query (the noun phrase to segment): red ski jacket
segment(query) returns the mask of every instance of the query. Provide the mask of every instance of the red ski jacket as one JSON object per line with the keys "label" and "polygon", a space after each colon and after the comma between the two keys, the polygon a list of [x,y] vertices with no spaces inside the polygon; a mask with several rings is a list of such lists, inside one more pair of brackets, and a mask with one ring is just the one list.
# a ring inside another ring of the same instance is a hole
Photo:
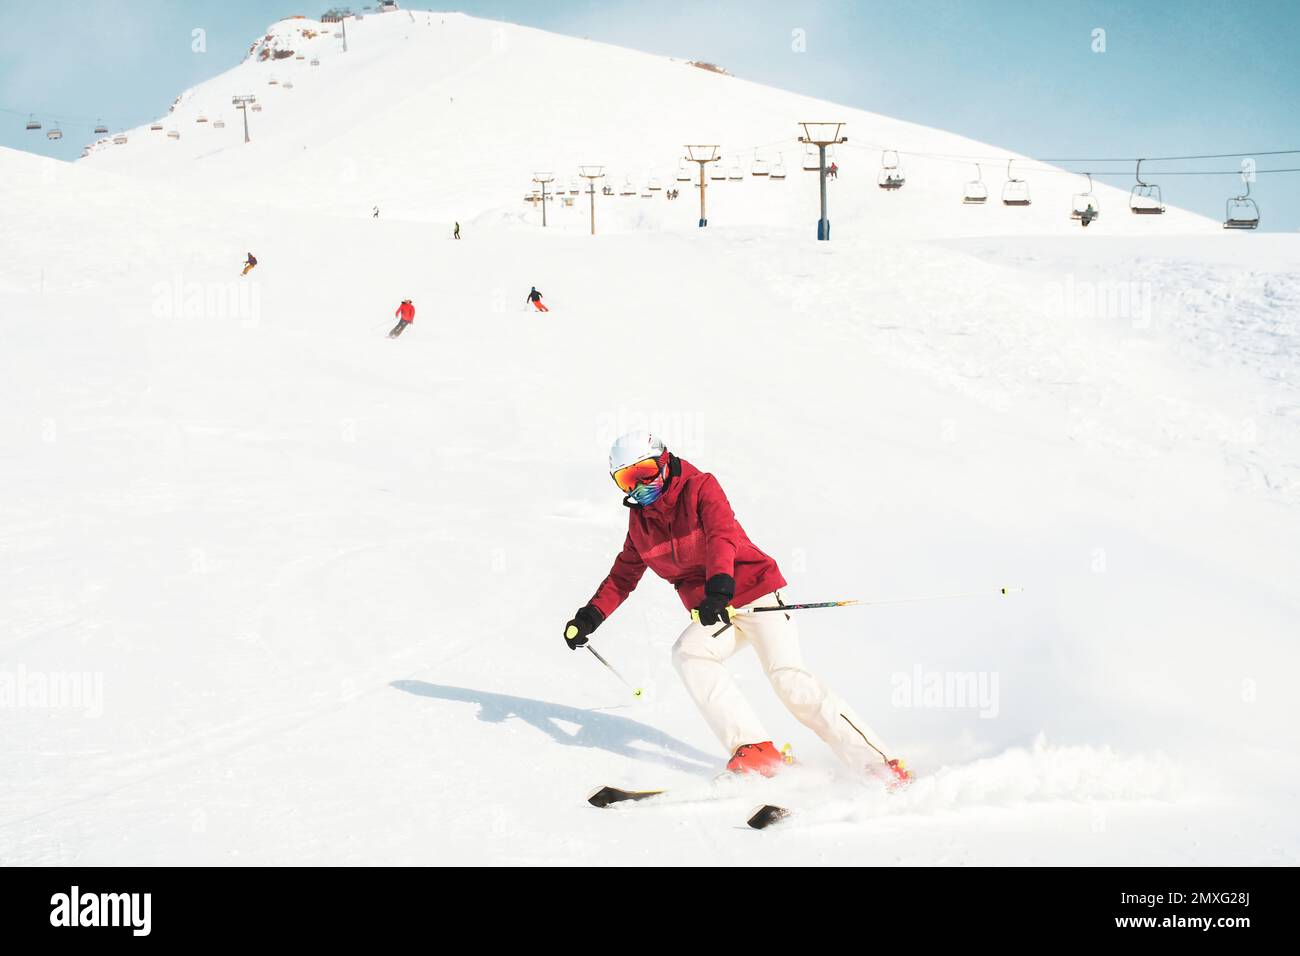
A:
{"label": "red ski jacket", "polygon": [[674,585],[685,608],[696,608],[703,600],[705,582],[715,574],[733,575],[737,589],[730,605],[740,607],[787,584],[774,560],[755,546],[740,525],[715,477],[674,456],[670,460],[670,478],[660,497],[651,505],[629,507],[629,528],[622,551],[590,602],[607,619],[636,587],[647,567]]}
{"label": "red ski jacket", "polygon": [[415,312],[413,305],[408,302],[403,302],[396,311],[395,315],[399,316],[403,322],[412,323]]}

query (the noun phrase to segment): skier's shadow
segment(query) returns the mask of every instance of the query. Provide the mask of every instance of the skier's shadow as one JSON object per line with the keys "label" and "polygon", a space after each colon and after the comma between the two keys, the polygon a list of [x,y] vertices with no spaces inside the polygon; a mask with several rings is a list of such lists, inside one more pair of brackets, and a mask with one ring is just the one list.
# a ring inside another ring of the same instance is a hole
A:
{"label": "skier's shadow", "polygon": [[[490,723],[501,723],[514,716],[547,734],[555,742],[565,746],[594,747],[634,759],[655,763],[683,772],[711,776],[717,773],[717,759],[653,727],[624,717],[538,700],[412,680],[396,680],[389,685],[407,693],[438,699],[473,703],[479,706],[478,719]],[[561,721],[577,725],[577,731],[571,732],[556,722]],[[642,749],[638,743],[654,749]]]}

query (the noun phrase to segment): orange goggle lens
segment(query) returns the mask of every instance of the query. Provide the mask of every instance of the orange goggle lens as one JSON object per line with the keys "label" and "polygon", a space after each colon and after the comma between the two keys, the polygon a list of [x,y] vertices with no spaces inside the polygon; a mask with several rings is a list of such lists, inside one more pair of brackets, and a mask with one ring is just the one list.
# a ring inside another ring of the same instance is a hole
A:
{"label": "orange goggle lens", "polygon": [[625,493],[630,493],[639,485],[653,480],[659,476],[661,470],[658,458],[649,458],[616,470],[612,474],[613,479],[618,487]]}

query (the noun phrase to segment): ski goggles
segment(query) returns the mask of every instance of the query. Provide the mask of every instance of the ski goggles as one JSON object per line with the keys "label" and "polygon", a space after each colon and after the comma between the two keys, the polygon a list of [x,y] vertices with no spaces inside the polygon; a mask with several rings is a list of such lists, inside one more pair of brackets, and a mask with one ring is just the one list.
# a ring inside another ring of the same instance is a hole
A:
{"label": "ski goggles", "polygon": [[611,476],[618,487],[626,494],[630,494],[640,485],[653,481],[660,476],[662,468],[659,457],[646,459],[618,469],[613,472]]}

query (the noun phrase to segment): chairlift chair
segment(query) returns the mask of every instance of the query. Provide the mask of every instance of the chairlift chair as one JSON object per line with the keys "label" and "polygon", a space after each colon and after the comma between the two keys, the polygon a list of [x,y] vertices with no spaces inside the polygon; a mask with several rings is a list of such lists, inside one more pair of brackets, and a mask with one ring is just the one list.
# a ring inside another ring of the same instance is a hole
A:
{"label": "chairlift chair", "polygon": [[204,115],[199,115],[196,119],[196,123],[203,124],[208,123],[208,118]]}
{"label": "chairlift chair", "polygon": [[219,115],[211,124],[213,128],[224,128],[226,124],[225,124],[223,119]]}
{"label": "chairlift chair", "polygon": [[648,189],[652,191],[660,191],[662,188],[659,178],[653,178],[649,180]]}
{"label": "chairlift chair", "polygon": [[977,179],[966,184],[964,188],[962,200],[963,204],[985,204],[989,195],[987,187],[982,181],[982,169],[977,163]]}
{"label": "chairlift chair", "polygon": [[802,167],[804,171],[819,172],[821,168],[818,148],[810,144],[805,150]]}
{"label": "chairlift chair", "polygon": [[156,123],[151,124],[150,129],[152,131],[162,131],[164,126],[160,123],[154,122]]}
{"label": "chairlift chair", "polygon": [[1073,195],[1072,200],[1071,219],[1077,221],[1083,220],[1086,212],[1089,222],[1100,217],[1100,205],[1093,192],[1093,185],[1090,173],[1084,173],[1088,178],[1088,189],[1084,192]]}
{"label": "chairlift chair", "polygon": [[1155,184],[1147,183],[1141,179],[1140,168],[1142,159],[1138,159],[1135,175],[1136,183],[1132,188],[1130,198],[1130,208],[1132,213],[1147,215],[1163,214],[1165,210],[1160,187]]}
{"label": "chairlift chair", "polygon": [[262,112],[263,110],[262,104],[258,103],[253,103],[250,109],[254,112]]}
{"label": "chairlift chair", "polygon": [[53,141],[62,139],[63,133],[56,122],[46,133],[48,139]]}
{"label": "chairlift chair", "polygon": [[679,167],[676,176],[676,182],[690,182],[691,178],[690,171],[687,167],[685,157],[679,160]]}
{"label": "chairlift chair", "polygon": [[294,86],[293,82],[287,79],[281,84],[283,89],[292,89]]}
{"label": "chairlift chair", "polygon": [[735,158],[733,163],[727,174],[727,179],[733,181],[743,181],[744,174],[739,162],[739,158]]}
{"label": "chairlift chair", "polygon": [[878,187],[885,190],[894,191],[902,188],[905,183],[905,177],[900,167],[899,154],[894,150],[883,150],[881,161],[881,169],[878,175]]}
{"label": "chairlift chair", "polygon": [[1228,199],[1226,205],[1226,217],[1223,225],[1225,229],[1255,229],[1259,224],[1259,212],[1257,204],[1250,196],[1250,180],[1246,179],[1246,190],[1244,194]]}
{"label": "chairlift chair", "polygon": [[118,133],[113,138],[112,142],[116,145],[122,145],[128,142],[127,136],[123,133]]}
{"label": "chairlift chair", "polygon": [[710,164],[709,179],[713,181],[725,181],[727,178],[727,172],[721,168],[720,162],[715,162]]}
{"label": "chairlift chair", "polygon": [[620,193],[621,196],[636,196],[636,190],[631,180],[630,174],[625,178],[625,182]]}
{"label": "chairlift chair", "polygon": [[180,136],[180,133],[178,129],[173,128],[167,132],[167,138],[175,140],[179,140]]}
{"label": "chairlift chair", "polygon": [[648,184],[642,187],[639,194],[641,198],[653,198],[653,194],[650,190]]}
{"label": "chairlift chair", "polygon": [[94,128],[94,134],[96,135],[107,134],[109,131],[106,125],[100,119]]}
{"label": "chairlift chair", "polygon": [[770,167],[766,160],[760,158],[756,150],[752,162],[750,172],[753,177],[764,177],[770,175]]}
{"label": "chairlift chair", "polygon": [[1013,160],[1008,160],[1007,178],[1002,191],[1002,203],[1006,206],[1027,206],[1032,205],[1027,182],[1013,177],[1012,170]]}
{"label": "chairlift chair", "polygon": [[782,159],[778,156],[776,163],[772,166],[769,178],[771,180],[784,180],[786,177],[786,171]]}
{"label": "chairlift chair", "polygon": [[321,64],[318,58],[313,58],[310,62],[311,67],[317,67]]}
{"label": "chairlift chair", "polygon": [[27,122],[26,123],[25,129],[29,131],[40,130],[42,126],[41,122],[31,113]]}

